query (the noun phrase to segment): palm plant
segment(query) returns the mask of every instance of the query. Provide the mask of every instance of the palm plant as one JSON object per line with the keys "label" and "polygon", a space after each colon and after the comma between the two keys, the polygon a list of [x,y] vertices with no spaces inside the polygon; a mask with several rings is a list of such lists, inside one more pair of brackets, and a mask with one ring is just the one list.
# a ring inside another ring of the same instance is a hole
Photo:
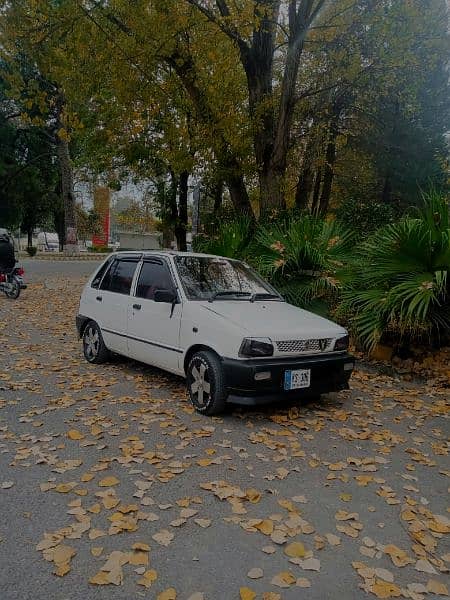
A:
{"label": "palm plant", "polygon": [[450,329],[450,237],[448,201],[435,191],[424,197],[424,205],[417,215],[383,227],[360,246],[357,259],[353,265],[348,284],[343,294],[343,301],[339,311],[348,317],[356,336],[366,349],[371,349],[382,340],[392,339],[399,343],[405,338],[412,340],[426,337],[430,340],[447,335]]}
{"label": "palm plant", "polygon": [[352,234],[336,221],[328,220],[315,216],[304,214],[292,218],[283,223],[262,226],[258,228],[251,249],[252,262],[262,275],[269,279],[272,283],[289,302],[298,306],[305,307],[321,312],[327,311],[336,300],[341,286],[340,273],[347,261],[351,248]]}
{"label": "palm plant", "polygon": [[214,236],[197,236],[194,240],[194,249],[198,252],[241,259],[245,257],[247,248],[253,231],[254,223],[250,218],[243,216],[230,221],[225,221],[219,228]]}

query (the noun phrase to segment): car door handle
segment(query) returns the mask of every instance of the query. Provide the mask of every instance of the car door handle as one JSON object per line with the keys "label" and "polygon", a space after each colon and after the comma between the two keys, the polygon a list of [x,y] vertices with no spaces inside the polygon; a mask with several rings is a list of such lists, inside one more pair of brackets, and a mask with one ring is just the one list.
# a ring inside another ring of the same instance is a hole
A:
{"label": "car door handle", "polygon": [[142,309],[141,308],[141,304],[133,304],[133,309],[138,310]]}
{"label": "car door handle", "polygon": [[101,302],[102,300],[102,296],[97,296],[96,299],[97,301]]}

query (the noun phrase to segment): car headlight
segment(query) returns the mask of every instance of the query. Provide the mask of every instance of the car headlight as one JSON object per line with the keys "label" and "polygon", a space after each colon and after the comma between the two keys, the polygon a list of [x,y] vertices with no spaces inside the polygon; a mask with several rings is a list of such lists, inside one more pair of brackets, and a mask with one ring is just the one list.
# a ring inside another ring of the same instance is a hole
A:
{"label": "car headlight", "polygon": [[244,338],[239,351],[239,355],[245,357],[253,357],[272,356],[274,352],[274,348],[272,343],[269,338]]}
{"label": "car headlight", "polygon": [[346,335],[336,340],[334,347],[335,352],[336,351],[344,351],[348,349],[349,345],[349,335]]}

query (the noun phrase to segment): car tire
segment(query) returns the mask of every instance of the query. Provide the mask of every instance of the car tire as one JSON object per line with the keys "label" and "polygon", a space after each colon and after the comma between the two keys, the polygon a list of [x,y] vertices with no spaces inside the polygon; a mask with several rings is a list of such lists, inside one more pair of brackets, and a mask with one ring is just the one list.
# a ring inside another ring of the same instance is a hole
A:
{"label": "car tire", "polygon": [[100,364],[106,362],[110,357],[110,353],[105,345],[100,328],[96,322],[91,320],[87,324],[84,329],[82,337],[83,343],[83,352],[87,361],[93,364]]}
{"label": "car tire", "polygon": [[187,387],[191,402],[194,407],[199,413],[210,416],[222,413],[225,409],[227,394],[222,366],[218,357],[213,352],[207,351],[201,351],[194,354],[189,362],[187,370]]}

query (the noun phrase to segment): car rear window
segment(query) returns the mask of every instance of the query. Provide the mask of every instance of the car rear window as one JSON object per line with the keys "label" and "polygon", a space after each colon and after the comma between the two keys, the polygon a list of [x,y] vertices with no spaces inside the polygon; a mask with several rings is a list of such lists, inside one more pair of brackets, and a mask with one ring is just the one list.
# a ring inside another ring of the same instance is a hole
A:
{"label": "car rear window", "polygon": [[110,266],[112,261],[111,260],[107,260],[100,268],[95,275],[92,281],[91,286],[93,288],[98,289],[99,286],[103,276],[107,270]]}
{"label": "car rear window", "polygon": [[101,284],[100,289],[121,294],[129,294],[131,289],[132,281],[138,260],[129,259],[123,260],[114,260],[110,270],[105,275]]}

